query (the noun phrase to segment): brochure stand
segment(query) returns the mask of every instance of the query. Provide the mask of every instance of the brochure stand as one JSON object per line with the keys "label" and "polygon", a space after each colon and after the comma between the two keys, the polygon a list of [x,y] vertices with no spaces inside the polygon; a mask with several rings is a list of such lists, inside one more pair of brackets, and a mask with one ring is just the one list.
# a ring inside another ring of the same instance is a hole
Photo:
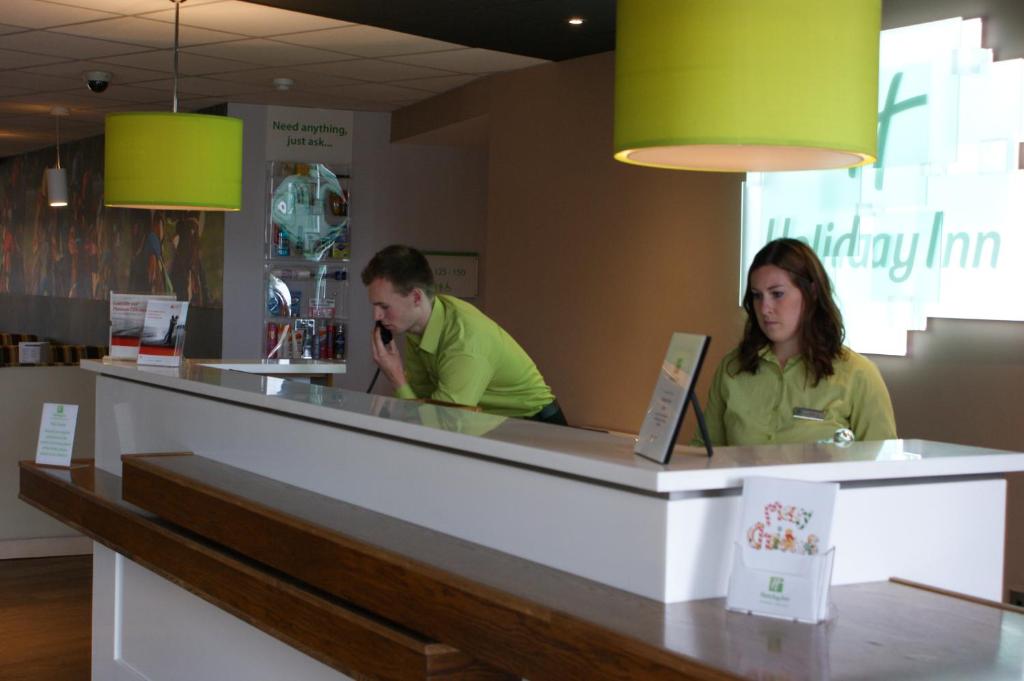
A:
{"label": "brochure stand", "polygon": [[828,618],[830,603],[830,586],[835,553],[834,547],[822,554],[802,555],[774,552],[767,554],[736,543],[726,603],[727,609],[752,614],[817,624]]}

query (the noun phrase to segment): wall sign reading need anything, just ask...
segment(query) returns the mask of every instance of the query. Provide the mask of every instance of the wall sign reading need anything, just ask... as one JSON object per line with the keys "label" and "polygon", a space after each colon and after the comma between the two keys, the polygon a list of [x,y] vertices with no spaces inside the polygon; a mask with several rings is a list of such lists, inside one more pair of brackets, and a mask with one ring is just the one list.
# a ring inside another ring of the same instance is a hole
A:
{"label": "wall sign reading need anything, just ask...", "polygon": [[293,107],[268,106],[266,112],[267,119],[265,155],[268,160],[306,162],[304,163],[351,164],[354,117],[353,112]]}
{"label": "wall sign reading need anything, just ask...", "polygon": [[925,329],[927,317],[1024,320],[1024,178],[1020,158],[1024,129],[1024,60],[993,61],[992,51],[981,48],[982,20],[957,18],[881,32],[878,157],[876,164],[850,170],[748,174],[743,193],[743,276],[755,253],[770,239],[786,236],[806,240],[818,254],[835,283],[847,328],[847,343],[857,351],[885,354],[906,354],[908,330]]}

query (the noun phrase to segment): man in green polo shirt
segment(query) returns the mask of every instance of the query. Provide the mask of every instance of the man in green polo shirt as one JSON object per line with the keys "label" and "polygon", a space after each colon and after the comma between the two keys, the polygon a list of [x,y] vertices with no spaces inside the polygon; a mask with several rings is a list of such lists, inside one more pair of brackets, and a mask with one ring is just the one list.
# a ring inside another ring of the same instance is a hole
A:
{"label": "man in green polo shirt", "polygon": [[479,406],[484,412],[565,425],[566,421],[552,393],[534,363],[518,343],[499,326],[471,304],[448,295],[436,294],[432,270],[422,253],[408,246],[392,245],[376,253],[362,273],[376,321],[393,334],[406,334],[404,362],[394,342],[383,344],[379,329],[375,327],[372,340],[373,359],[394,386],[397,397],[408,399],[422,398],[468,406]]}

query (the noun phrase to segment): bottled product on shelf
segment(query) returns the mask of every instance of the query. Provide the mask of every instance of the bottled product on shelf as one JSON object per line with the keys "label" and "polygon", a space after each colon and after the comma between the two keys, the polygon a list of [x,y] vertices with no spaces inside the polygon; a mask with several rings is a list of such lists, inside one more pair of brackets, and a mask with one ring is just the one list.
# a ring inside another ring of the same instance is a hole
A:
{"label": "bottled product on shelf", "polygon": [[320,318],[298,318],[285,323],[273,321],[268,321],[266,325],[266,359],[313,359],[337,361],[345,359],[346,340],[345,324],[337,320]]}

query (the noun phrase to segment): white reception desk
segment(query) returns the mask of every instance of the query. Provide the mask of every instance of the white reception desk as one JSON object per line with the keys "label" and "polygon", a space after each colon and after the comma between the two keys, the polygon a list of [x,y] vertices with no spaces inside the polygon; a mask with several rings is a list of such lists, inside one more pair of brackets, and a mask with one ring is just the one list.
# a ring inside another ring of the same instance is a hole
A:
{"label": "white reception desk", "polygon": [[[1024,454],[917,440],[855,443],[851,446],[819,445],[718,448],[710,460],[701,449],[679,447],[667,467],[634,456],[632,438],[505,418],[197,365],[173,369],[138,367],[134,364],[82,361],[82,368],[97,373],[96,467],[121,475],[121,454],[186,451],[666,603],[725,595],[743,479],[752,475],[841,482],[833,536],[837,550],[833,584],[875,581],[895,576],[993,600],[1001,598],[1006,498],[1003,473],[1024,470]],[[223,636],[224,621],[207,619],[209,606],[167,583],[159,596],[153,577],[97,544],[94,604],[94,672],[111,664],[111,653],[146,633],[140,609],[162,608],[189,622],[190,636]],[[298,654],[267,637],[259,655]],[[263,679],[274,662],[252,658]],[[238,622],[238,640],[246,639],[245,624]]]}

